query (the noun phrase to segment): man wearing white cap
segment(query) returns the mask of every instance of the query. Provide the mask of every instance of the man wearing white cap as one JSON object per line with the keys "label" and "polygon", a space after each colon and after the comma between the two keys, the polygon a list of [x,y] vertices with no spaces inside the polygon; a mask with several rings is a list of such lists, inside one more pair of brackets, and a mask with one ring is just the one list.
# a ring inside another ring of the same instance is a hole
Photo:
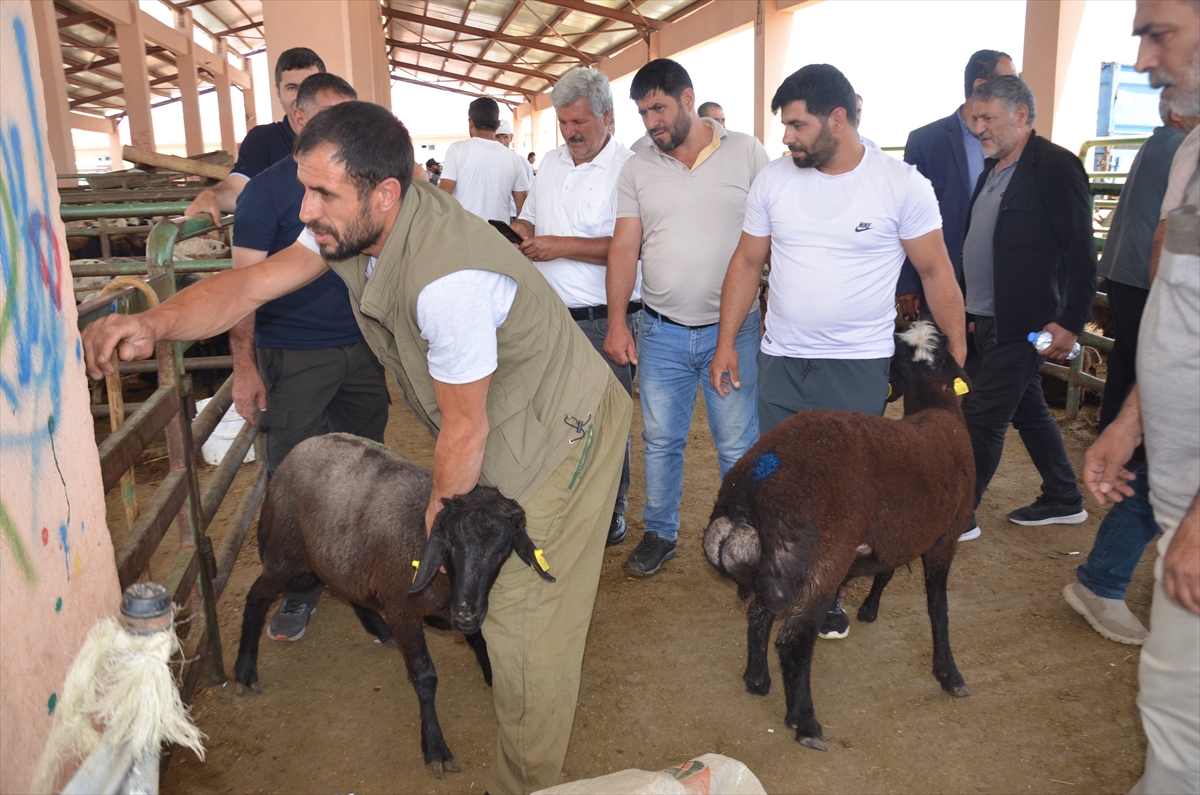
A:
{"label": "man wearing white cap", "polygon": [[[495,135],[496,140],[510,149],[513,149],[514,128],[512,122],[508,120],[501,120]],[[531,188],[535,177],[532,163],[527,160],[522,160],[524,165],[528,182]],[[517,218],[518,212],[514,200],[510,205],[511,214],[513,219]]]}
{"label": "man wearing white cap", "polygon": [[[470,138],[450,145],[447,150],[438,187],[451,195],[468,211],[486,220],[510,221],[521,209],[530,187],[523,159],[496,139],[500,125],[498,104],[488,96],[474,100],[469,106],[468,123]],[[510,122],[508,136],[512,133]]]}

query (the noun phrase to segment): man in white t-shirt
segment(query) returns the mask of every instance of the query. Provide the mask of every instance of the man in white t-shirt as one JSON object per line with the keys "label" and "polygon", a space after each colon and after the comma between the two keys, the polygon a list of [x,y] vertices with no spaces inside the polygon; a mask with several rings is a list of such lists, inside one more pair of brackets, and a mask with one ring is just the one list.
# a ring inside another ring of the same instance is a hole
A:
{"label": "man in white t-shirt", "polygon": [[[758,175],[748,198],[742,236],[729,264],[722,290],[718,344],[710,369],[711,383],[723,395],[740,386],[736,336],[756,299],[762,266],[770,255],[771,275],[766,327],[757,359],[759,427],[762,435],[797,412],[818,407],[883,415],[888,389],[895,317],[894,290],[906,253],[920,273],[931,312],[948,340],[950,353],[961,366],[966,355],[963,300],[942,238],[939,208],[931,184],[912,167],[860,142],[855,122],[855,94],[849,81],[834,66],[808,65],[785,79],[773,98],[772,109],[781,111],[785,142],[793,156],[775,160]],[[821,633],[822,637],[845,637],[849,626],[839,598]]]}
{"label": "man in white t-shirt", "polygon": [[438,187],[450,194],[468,211],[486,220],[511,221],[514,212],[520,212],[530,187],[524,162],[518,155],[496,140],[496,132],[499,125],[499,107],[494,99],[482,97],[470,103],[468,117],[469,139],[456,142],[448,147],[442,166],[442,172]]}
{"label": "man in white t-shirt", "polygon": [[[539,176],[513,229],[526,238],[520,249],[535,265],[568,307],[571,315],[601,356],[608,330],[608,311],[605,282],[607,258],[615,222],[618,180],[623,165],[634,153],[617,143],[608,130],[613,116],[613,100],[608,80],[600,70],[579,66],[561,75],[550,95],[565,144],[546,155]],[[626,531],[625,513],[631,473],[629,443],[607,541],[609,546],[623,542]],[[626,323],[631,332],[637,327],[642,307],[638,280],[626,310]],[[606,361],[628,393],[632,395],[632,367],[630,363],[619,364],[605,356]]]}

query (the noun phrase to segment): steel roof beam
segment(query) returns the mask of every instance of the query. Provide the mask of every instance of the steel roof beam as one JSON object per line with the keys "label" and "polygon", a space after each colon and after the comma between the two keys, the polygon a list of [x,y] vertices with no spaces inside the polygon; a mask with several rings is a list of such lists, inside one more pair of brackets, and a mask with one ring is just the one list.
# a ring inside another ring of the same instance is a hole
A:
{"label": "steel roof beam", "polygon": [[[71,101],[70,105],[72,109],[80,105],[86,104],[90,102],[123,95],[125,90],[123,86],[122,88],[103,92]],[[161,76],[149,81],[150,86],[153,86],[168,82],[177,80],[178,75]]]}
{"label": "steel roof beam", "polygon": [[476,78],[468,78],[464,75],[442,70],[404,62],[392,59],[389,63],[398,68],[431,74],[452,79],[495,88],[512,93],[516,93],[528,96],[529,91],[523,91],[512,85]]}
{"label": "steel roof beam", "polygon": [[[255,28],[259,28],[263,26],[263,22],[259,21],[257,22],[253,22],[224,30],[214,32],[215,37],[223,37],[238,33]],[[240,35],[238,38],[241,39]]]}
{"label": "steel roof beam", "polygon": [[484,39],[488,39],[553,53],[572,59],[592,63],[596,62],[599,58],[567,48],[545,43],[539,39],[527,37],[509,36],[485,29],[463,25],[450,21],[414,14],[385,7],[380,8],[384,15],[392,18]]}
{"label": "steel roof beam", "polygon": [[[498,31],[504,31],[517,15],[525,5],[525,0],[516,0],[508,13],[497,28]],[[491,49],[496,44],[495,40],[488,40],[480,52],[478,58],[482,61],[484,57]],[[468,75],[473,71],[473,67],[467,70]]]}
{"label": "steel roof beam", "polygon": [[552,75],[533,69],[509,65],[499,62],[495,62],[423,45],[405,42],[388,38],[386,42],[388,46],[411,51],[431,56],[451,59],[466,62],[478,67],[513,72],[553,82],[556,78]]}
{"label": "steel roof beam", "polygon": [[646,18],[641,15],[618,9],[611,8],[583,0],[540,0],[547,4],[612,20],[628,23],[639,29],[661,30],[666,24],[662,21]]}
{"label": "steel roof beam", "polygon": [[[64,71],[65,74],[73,74],[90,71],[113,65],[118,64],[120,59],[117,55],[111,57],[89,63],[83,63],[72,66]],[[165,48],[149,46],[146,49],[149,56],[165,50]]]}
{"label": "steel roof beam", "polygon": [[502,97],[493,97],[492,95],[480,92],[474,92],[437,83],[431,83],[411,78],[395,75],[391,75],[392,80],[455,93],[473,97],[491,97],[497,101],[513,107],[520,104]]}
{"label": "steel roof beam", "polygon": [[62,17],[57,20],[57,24],[58,28],[62,28],[93,21],[101,19],[100,15],[94,12],[83,12],[85,13],[72,14]]}

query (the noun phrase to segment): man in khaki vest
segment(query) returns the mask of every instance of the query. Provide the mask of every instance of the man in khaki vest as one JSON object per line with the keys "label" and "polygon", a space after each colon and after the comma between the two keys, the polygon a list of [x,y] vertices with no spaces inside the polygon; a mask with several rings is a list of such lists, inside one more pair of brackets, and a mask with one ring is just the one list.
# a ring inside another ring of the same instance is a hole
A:
{"label": "man in khaki vest", "polygon": [[307,227],[296,244],[256,266],[213,276],[148,312],[130,316],[113,315],[84,329],[86,369],[94,378],[115,368],[114,351],[124,360],[151,356],[156,341],[205,338],[229,327],[258,306],[312,281],[330,267],[345,280],[363,336],[401,385],[410,408],[435,436],[432,492],[426,514],[427,531],[444,498],[467,492],[478,483],[494,486],[525,508],[528,534],[544,554],[557,583],[545,582],[514,556],[505,564],[490,594],[490,609],[482,627],[492,660],[499,738],[485,785],[491,793],[526,793],[559,783],[574,715],[582,657],[631,416],[629,397],[540,273],[493,229],[430,184],[412,180],[413,152],[407,130],[386,108],[350,101],[325,111],[308,124],[296,144],[298,175],[306,190],[301,216]]}

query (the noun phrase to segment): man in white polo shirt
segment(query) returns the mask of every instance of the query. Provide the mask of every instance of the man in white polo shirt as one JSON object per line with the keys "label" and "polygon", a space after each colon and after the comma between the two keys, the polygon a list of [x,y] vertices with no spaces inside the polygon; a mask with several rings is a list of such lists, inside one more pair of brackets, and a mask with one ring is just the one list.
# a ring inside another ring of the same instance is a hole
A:
{"label": "man in white polo shirt", "polygon": [[482,97],[470,103],[468,117],[469,139],[452,143],[447,150],[438,187],[451,195],[468,211],[486,220],[511,221],[514,209],[519,214],[530,188],[524,164],[518,155],[496,140],[496,132],[499,125],[499,109],[496,101],[488,97]]}
{"label": "man in white polo shirt", "polygon": [[[747,386],[722,396],[709,386],[708,366],[716,347],[722,279],[740,234],[750,185],[769,161],[764,147],[750,135],[726,131],[717,121],[698,117],[691,79],[680,64],[662,58],[645,65],[634,77],[630,91],[654,145],[628,160],[620,177],[617,217],[609,253],[607,283],[609,330],[604,352],[616,362],[637,364],[644,424],[646,497],[643,538],[626,563],[632,576],[649,577],[676,554],[683,475],[683,462],[698,386],[704,389],[708,424],[716,446],[721,477],[758,438],[754,357],[759,341],[759,312],[745,316],[735,335],[737,349],[750,366]],[[623,317],[636,284],[639,251],[642,261],[644,310],[637,344]]]}
{"label": "man in white polo shirt", "polygon": [[[612,93],[606,75],[590,67],[575,67],[561,76],[550,94],[565,144],[546,155],[542,168],[514,228],[526,239],[520,247],[564,301],[572,317],[602,356],[609,323],[604,274],[617,210],[617,185],[622,166],[634,153],[617,143],[608,131],[613,115]],[[607,541],[609,546],[623,542],[626,532],[625,516],[630,475],[630,450],[627,442],[624,465]],[[640,285],[636,284],[624,315],[627,327],[633,331],[641,317]],[[632,395],[632,365],[628,362],[621,364],[604,357],[625,390]]]}
{"label": "man in white polo shirt", "polygon": [[[762,265],[771,256],[771,289],[764,336],[757,360],[759,429],[763,434],[797,412],[818,407],[882,415],[887,397],[895,317],[894,292],[906,253],[922,278],[930,311],[948,340],[949,351],[961,366],[965,357],[965,323],[962,297],[942,238],[940,213],[932,186],[914,167],[861,143],[855,123],[855,92],[843,73],[828,64],[808,65],[785,79],[771,102],[785,127],[784,141],[793,155],[775,160],[760,174],[749,194],[742,237],[731,259],[722,290],[719,342],[710,370],[712,386],[723,395],[737,387],[751,362],[734,344],[749,308],[755,307]],[[846,637],[849,625],[839,599],[821,631],[821,637]]]}

